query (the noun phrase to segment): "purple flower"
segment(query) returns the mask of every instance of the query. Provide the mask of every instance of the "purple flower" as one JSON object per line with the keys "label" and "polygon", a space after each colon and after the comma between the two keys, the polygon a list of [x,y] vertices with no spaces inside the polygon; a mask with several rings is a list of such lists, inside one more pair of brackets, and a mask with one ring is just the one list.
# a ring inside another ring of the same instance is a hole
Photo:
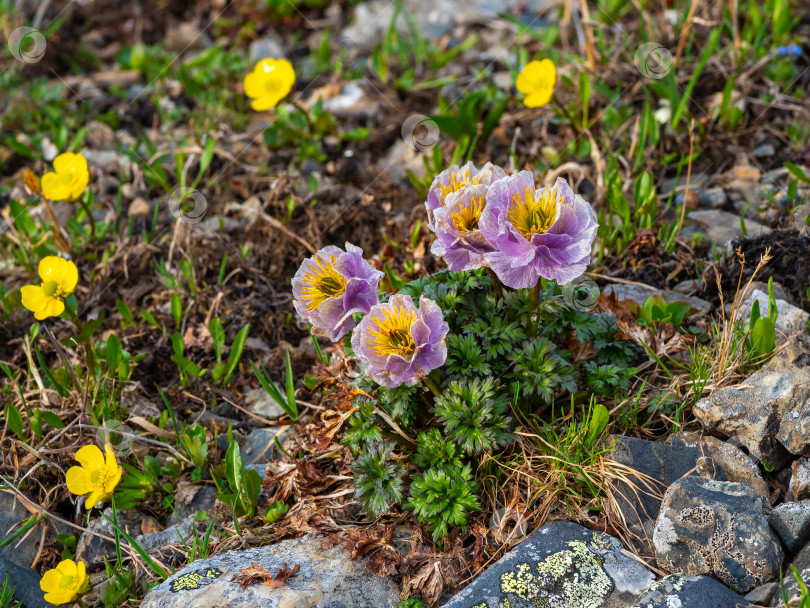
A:
{"label": "purple flower", "polygon": [[580,196],[575,194],[565,180],[558,178],[553,187],[535,189],[533,173],[529,171],[523,171],[513,176],[507,177],[491,185],[486,195],[487,205],[483,211],[479,223],[480,230],[496,251],[484,254],[485,261],[505,285],[514,288],[533,288],[541,277],[565,284],[580,276],[586,269],[590,259],[591,246],[596,234],[598,225],[593,208]]}
{"label": "purple flower", "polygon": [[459,190],[468,185],[488,185],[506,176],[503,169],[488,162],[479,171],[471,161],[460,167],[454,165],[443,171],[435,177],[430,187],[425,205],[427,210],[428,218],[428,224],[431,230],[435,230],[434,225],[434,212],[445,204],[445,200],[448,195]]}
{"label": "purple flower", "polygon": [[477,269],[484,265],[484,253],[495,251],[480,231],[478,224],[481,214],[486,204],[487,185],[467,185],[456,192],[448,193],[444,200],[444,205],[434,211],[434,230],[436,237],[431,247],[432,254],[443,257],[451,272]]}
{"label": "purple flower", "polygon": [[312,324],[314,335],[329,337],[333,342],[339,340],[356,326],[352,316],[356,313],[366,313],[379,302],[379,282],[384,273],[374,269],[363,258],[363,250],[347,242],[345,252],[336,246],[328,246],[304,261],[292,280],[294,306],[301,319]]}
{"label": "purple flower", "polygon": [[445,362],[447,355],[445,340],[449,327],[444,320],[442,311],[436,303],[422,296],[417,310],[410,296],[399,294],[392,296],[388,302],[374,306],[362,320],[352,336],[352,347],[357,357],[367,364],[366,374],[383,387],[394,388],[404,383],[411,387],[425,375]]}

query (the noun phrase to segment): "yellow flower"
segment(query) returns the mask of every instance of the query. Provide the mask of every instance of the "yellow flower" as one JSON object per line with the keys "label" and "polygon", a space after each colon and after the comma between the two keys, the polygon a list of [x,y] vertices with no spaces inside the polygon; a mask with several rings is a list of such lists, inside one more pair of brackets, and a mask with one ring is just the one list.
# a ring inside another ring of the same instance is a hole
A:
{"label": "yellow flower", "polygon": [[78,272],[75,264],[71,261],[54,256],[47,256],[39,262],[38,273],[42,281],[42,285],[26,285],[21,288],[22,303],[25,308],[34,313],[36,320],[42,320],[52,316],[59,316],[65,309],[64,299],[74,292],[78,281]]}
{"label": "yellow flower", "polygon": [[77,495],[88,495],[85,502],[85,506],[87,510],[111,497],[114,489],[121,479],[122,469],[118,465],[110,445],[105,445],[106,460],[100,449],[94,445],[86,445],[77,451],[75,458],[82,466],[72,466],[67,472],[66,480],[69,491]]}
{"label": "yellow flower", "polygon": [[524,102],[527,107],[534,108],[548,104],[552,97],[556,80],[556,69],[554,63],[547,58],[540,61],[534,60],[525,66],[516,79],[516,87],[524,96]]}
{"label": "yellow flower", "polygon": [[41,590],[45,592],[44,599],[55,606],[72,603],[81,595],[90,591],[90,582],[86,572],[85,564],[68,559],[62,561],[53,569],[46,571],[40,582]]}
{"label": "yellow flower", "polygon": [[253,71],[247,74],[244,79],[244,90],[246,95],[252,99],[251,106],[255,111],[266,111],[276,106],[290,91],[295,81],[295,73],[291,64],[285,59],[266,58],[258,62]]}
{"label": "yellow flower", "polygon": [[53,162],[54,171],[44,174],[41,181],[42,193],[47,199],[57,201],[74,201],[81,196],[89,182],[89,175],[87,161],[81,154],[63,153],[56,157]]}

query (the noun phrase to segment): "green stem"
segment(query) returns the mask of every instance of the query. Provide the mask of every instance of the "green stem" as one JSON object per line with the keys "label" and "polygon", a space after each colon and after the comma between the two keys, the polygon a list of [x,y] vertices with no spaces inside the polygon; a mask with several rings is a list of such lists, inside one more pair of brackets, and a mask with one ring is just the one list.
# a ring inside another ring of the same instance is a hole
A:
{"label": "green stem", "polygon": [[76,602],[80,607],[81,608],[87,608],[86,604],[83,601],[80,597],[78,597],[76,598]]}
{"label": "green stem", "polygon": [[574,119],[562,103],[554,96],[552,96],[552,103],[562,112],[564,116],[570,123],[575,132],[577,137],[579,137],[581,133],[581,129],[577,125]]}
{"label": "green stem", "polygon": [[79,202],[81,206],[88,218],[90,223],[91,231],[91,238],[95,237],[96,230],[96,226],[92,211],[87,203],[86,196],[85,194],[79,198]]}
{"label": "green stem", "polygon": [[[529,296],[529,315],[530,337],[536,337],[537,335],[539,320],[539,306],[541,286],[539,278],[535,286],[531,288]],[[532,316],[534,313],[534,319]]]}
{"label": "green stem", "polygon": [[504,296],[501,284],[495,273],[491,268],[487,267],[487,271],[490,277],[493,289],[496,295],[497,299],[502,300],[504,299]]}
{"label": "green stem", "polygon": [[298,110],[304,116],[308,126],[310,136],[313,137],[315,136],[315,127],[310,115],[309,112],[300,105],[299,102],[292,100],[288,100],[287,104],[288,103]]}
{"label": "green stem", "polygon": [[439,397],[441,396],[439,388],[435,381],[427,375],[422,376],[422,380],[427,387],[428,387],[435,397]]}

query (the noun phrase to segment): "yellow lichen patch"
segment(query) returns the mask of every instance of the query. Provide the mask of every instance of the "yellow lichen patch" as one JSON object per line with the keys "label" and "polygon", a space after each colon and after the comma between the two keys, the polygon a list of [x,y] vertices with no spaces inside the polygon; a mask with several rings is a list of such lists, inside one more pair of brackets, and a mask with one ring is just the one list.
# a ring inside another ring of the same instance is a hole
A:
{"label": "yellow lichen patch", "polygon": [[[571,541],[567,543],[569,549],[551,555],[544,560],[537,563],[533,570],[529,563],[518,564],[513,571],[501,574],[501,592],[508,596],[512,596],[539,608],[555,608],[562,605],[568,608],[599,608],[613,588],[613,584],[603,568],[604,559],[591,549],[603,548],[603,542],[594,538],[594,542],[591,546],[581,541]],[[510,598],[505,596],[502,600],[507,607]]]}

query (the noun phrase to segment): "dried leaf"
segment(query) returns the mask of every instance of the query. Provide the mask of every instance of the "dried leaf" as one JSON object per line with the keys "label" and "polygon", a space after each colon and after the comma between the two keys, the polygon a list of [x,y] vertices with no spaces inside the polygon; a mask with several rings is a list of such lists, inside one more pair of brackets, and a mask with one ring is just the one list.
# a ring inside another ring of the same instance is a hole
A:
{"label": "dried leaf", "polygon": [[240,570],[240,573],[231,578],[231,582],[238,582],[243,589],[252,584],[256,584],[260,583],[272,589],[285,585],[287,580],[295,576],[300,569],[300,565],[296,565],[291,571],[286,563],[282,569],[274,576],[266,569],[260,566],[255,562],[251,562],[251,566]]}

